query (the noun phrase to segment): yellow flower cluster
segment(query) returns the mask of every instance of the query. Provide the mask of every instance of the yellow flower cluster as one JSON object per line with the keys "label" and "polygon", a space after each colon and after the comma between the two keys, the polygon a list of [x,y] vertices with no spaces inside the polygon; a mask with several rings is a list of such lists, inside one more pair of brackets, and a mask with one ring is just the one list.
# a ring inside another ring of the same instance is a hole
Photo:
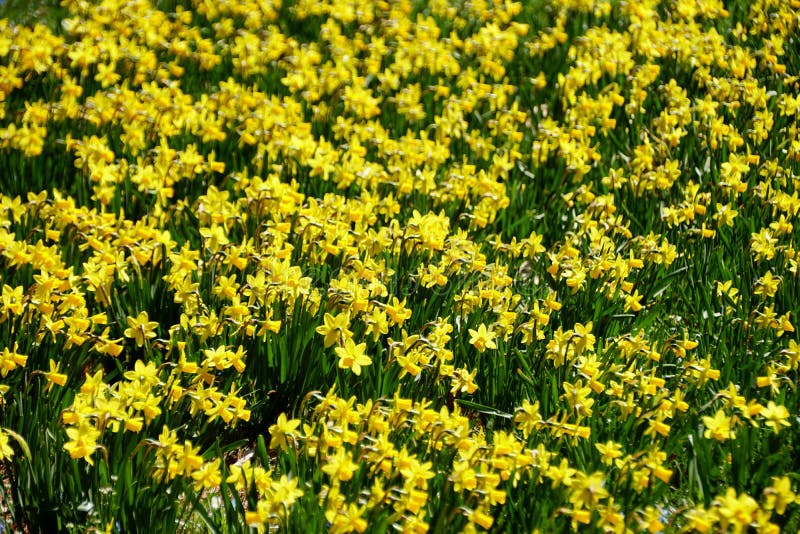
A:
{"label": "yellow flower cluster", "polygon": [[[727,8],[720,0],[616,2],[552,0],[539,18],[525,1],[369,0],[363,1],[191,0],[166,13],[146,0],[65,0],[61,32],[0,22],[0,157],[9,164],[0,199],[0,412],[32,391],[29,378],[38,377],[42,397],[57,406],[61,451],[90,465],[119,462],[116,436],[126,436],[148,451],[148,476],[163,484],[184,479],[203,497],[230,486],[244,498],[245,522],[261,531],[289,526],[293,514],[317,514],[320,527],[333,532],[363,532],[373,524],[406,532],[587,528],[610,532],[680,530],[775,531],[798,514],[797,468],[779,461],[750,486],[743,472],[774,451],[776,436],[797,435],[797,383],[800,352],[793,324],[799,257],[794,219],[800,211],[797,45],[799,3],[759,0]],[[233,463],[209,445],[266,435],[271,453]],[[25,437],[0,427],[0,462],[11,462]],[[541,512],[523,510],[542,494]]]}

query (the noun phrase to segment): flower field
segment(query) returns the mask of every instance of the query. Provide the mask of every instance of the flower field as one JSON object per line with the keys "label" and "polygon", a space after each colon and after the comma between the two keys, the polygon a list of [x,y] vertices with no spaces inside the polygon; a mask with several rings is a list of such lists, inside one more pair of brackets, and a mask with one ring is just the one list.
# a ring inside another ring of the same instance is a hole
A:
{"label": "flower field", "polygon": [[796,532],[800,530],[800,347],[794,325],[800,312],[800,230],[793,228],[800,208],[800,0],[661,0],[595,2],[590,0],[63,0],[48,19],[0,23],[0,532],[404,532]]}

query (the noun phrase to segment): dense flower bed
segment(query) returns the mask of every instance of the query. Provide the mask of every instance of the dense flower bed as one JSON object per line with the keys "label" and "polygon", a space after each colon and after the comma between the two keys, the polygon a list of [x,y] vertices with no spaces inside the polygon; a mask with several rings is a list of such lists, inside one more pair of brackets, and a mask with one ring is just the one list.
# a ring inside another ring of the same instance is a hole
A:
{"label": "dense flower bed", "polygon": [[276,0],[64,0],[61,27],[0,23],[0,458],[2,531],[219,532],[265,531],[346,532],[764,531],[800,530],[798,448],[798,345],[793,324],[800,300],[796,219],[800,173],[798,1],[648,0],[644,1]]}

